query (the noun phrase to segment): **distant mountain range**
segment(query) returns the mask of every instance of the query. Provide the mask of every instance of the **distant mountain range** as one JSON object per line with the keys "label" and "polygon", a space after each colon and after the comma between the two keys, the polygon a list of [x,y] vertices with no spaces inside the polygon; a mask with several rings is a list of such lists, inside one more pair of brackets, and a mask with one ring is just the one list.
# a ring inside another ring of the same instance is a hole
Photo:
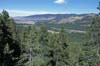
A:
{"label": "distant mountain range", "polygon": [[96,14],[92,13],[88,14],[48,14],[34,15],[19,17],[14,17],[14,19],[17,25],[22,25],[26,26],[29,25],[34,24],[38,26],[43,25],[47,26],[48,30],[59,31],[62,26],[64,26],[65,30],[68,32],[73,32],[84,33],[85,29],[86,31],[87,26],[89,26],[92,21],[94,16],[96,16]]}
{"label": "distant mountain range", "polygon": [[14,17],[14,19],[16,22],[17,23],[25,23],[29,24],[27,23],[31,24],[32,23],[33,24],[39,22],[43,22],[47,21],[47,22],[60,24],[61,23],[69,23],[80,22],[81,20],[81,23],[90,22],[91,20],[96,14],[92,13],[88,14],[48,14],[34,15],[27,16],[19,17]]}

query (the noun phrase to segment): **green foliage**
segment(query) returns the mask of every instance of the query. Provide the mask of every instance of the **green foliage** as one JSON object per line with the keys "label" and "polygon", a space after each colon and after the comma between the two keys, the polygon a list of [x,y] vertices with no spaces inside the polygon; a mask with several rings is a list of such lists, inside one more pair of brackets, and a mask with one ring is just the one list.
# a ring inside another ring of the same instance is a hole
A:
{"label": "green foliage", "polygon": [[[95,29],[98,27],[94,26],[94,23],[92,23],[87,33],[87,38],[83,40],[83,39],[85,35],[86,34],[74,33],[68,33],[64,30],[63,26],[61,30],[59,30],[59,33],[56,33],[48,32],[47,27],[42,26],[40,27],[35,26],[33,25],[34,26],[25,27],[25,29],[22,29],[21,33],[20,34],[20,38],[23,38],[19,40],[23,41],[22,42],[22,43],[26,48],[26,53],[29,57],[29,61],[28,66],[57,66],[85,66],[94,65],[98,65],[100,60],[99,61],[100,57],[99,55],[98,57],[97,48],[98,46],[99,48],[99,43],[97,45],[93,43],[94,42],[90,39],[92,38],[93,40],[95,37],[96,41],[100,42],[99,41],[98,38],[99,34],[95,34],[98,36],[92,37],[91,37],[92,33],[97,32],[94,30],[98,30],[99,32],[99,29]],[[99,22],[99,17],[97,20],[97,16],[96,19],[92,22]],[[32,51],[30,53],[30,49],[31,47]],[[31,59],[30,61],[30,57],[31,55]],[[76,40],[73,40],[74,39]]]}
{"label": "green foliage", "polygon": [[20,60],[21,50],[19,42],[18,43],[17,39],[15,40],[16,33],[12,32],[15,31],[15,27],[13,27],[14,25],[13,21],[9,16],[8,12],[7,12],[4,10],[0,15],[0,66],[13,66],[18,65],[18,61]]}
{"label": "green foliage", "polygon": [[[16,29],[16,24],[15,24],[13,19],[10,18],[8,13],[5,11],[3,11],[0,15],[0,66],[100,66],[100,17],[99,15],[94,17],[93,21],[89,27],[87,33],[85,34],[75,33],[68,33],[67,34],[66,29],[70,29],[85,30],[77,21],[76,24],[72,23],[62,24],[51,24],[53,23],[47,24],[49,23],[45,22],[47,26],[47,27],[43,26],[38,26],[32,25],[24,27],[25,26],[20,26],[19,28],[18,24]],[[54,31],[55,32],[51,31],[52,32],[48,31],[48,27],[48,26],[50,27],[49,29],[53,29]],[[56,28],[62,28],[60,29],[54,29]],[[62,26],[63,24],[63,28]],[[85,37],[86,34],[86,38]],[[83,39],[84,37],[85,39]],[[77,26],[78,25],[80,26]],[[57,31],[59,32],[56,32]]]}
{"label": "green foliage", "polygon": [[84,45],[84,50],[85,54],[84,59],[86,65],[89,66],[99,66],[100,65],[99,61],[100,63],[100,16],[95,16],[90,26],[89,27],[87,34],[86,43]]}

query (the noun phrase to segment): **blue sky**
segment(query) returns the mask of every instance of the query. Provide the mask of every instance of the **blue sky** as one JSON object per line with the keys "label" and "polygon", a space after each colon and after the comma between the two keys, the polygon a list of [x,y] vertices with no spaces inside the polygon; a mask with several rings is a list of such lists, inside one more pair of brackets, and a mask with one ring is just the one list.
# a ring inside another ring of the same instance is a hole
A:
{"label": "blue sky", "polygon": [[11,16],[24,16],[38,14],[56,14],[60,13],[58,14],[69,13],[75,13],[79,14],[84,13],[98,13],[98,10],[96,8],[98,4],[99,0],[0,0],[0,12],[4,9],[8,11],[9,12]]}

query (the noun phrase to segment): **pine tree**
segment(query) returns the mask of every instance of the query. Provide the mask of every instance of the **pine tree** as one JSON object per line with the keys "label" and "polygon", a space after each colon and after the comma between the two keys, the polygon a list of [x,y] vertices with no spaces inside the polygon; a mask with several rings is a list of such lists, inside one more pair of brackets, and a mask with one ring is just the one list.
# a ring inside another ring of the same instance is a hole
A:
{"label": "pine tree", "polygon": [[[89,27],[89,29],[87,33],[88,33],[87,36],[88,39],[87,40],[86,44],[84,44],[84,50],[85,54],[83,58],[84,61],[82,62],[85,62],[81,65],[92,66],[100,66],[100,16],[99,15],[95,15],[97,16],[94,16],[93,20]],[[100,2],[98,8],[100,11]]]}
{"label": "pine tree", "polygon": [[13,37],[13,32],[10,24],[13,23],[12,19],[10,18],[8,12],[4,10],[1,14],[0,17],[0,66],[14,66],[19,63],[16,63],[20,60],[21,50],[19,43],[16,39],[15,41]]}
{"label": "pine tree", "polygon": [[67,48],[68,46],[66,35],[65,33],[66,33],[62,27],[62,31],[61,29],[60,33],[56,34],[57,33],[52,34],[51,32],[48,38],[48,43],[47,50],[45,51],[49,52],[44,56],[48,58],[47,63],[45,66],[50,66],[48,65],[53,66],[59,66],[63,65],[64,66],[69,65],[68,58]]}
{"label": "pine tree", "polygon": [[91,50],[91,51],[90,55],[91,54],[90,58],[91,56],[91,61],[89,60],[88,64],[92,65],[93,66],[95,65],[96,66],[100,65],[99,63],[100,61],[100,17],[98,16],[96,16],[93,20],[93,22],[91,24],[89,33],[89,37],[90,39],[88,43],[89,48],[87,48]]}

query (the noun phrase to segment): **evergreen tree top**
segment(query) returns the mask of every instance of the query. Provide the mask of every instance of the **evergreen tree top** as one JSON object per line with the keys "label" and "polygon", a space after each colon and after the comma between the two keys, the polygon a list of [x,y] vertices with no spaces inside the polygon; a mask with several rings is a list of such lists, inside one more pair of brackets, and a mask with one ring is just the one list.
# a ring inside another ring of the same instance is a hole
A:
{"label": "evergreen tree top", "polygon": [[100,1],[99,4],[97,8],[99,11],[99,15],[100,13]]}

